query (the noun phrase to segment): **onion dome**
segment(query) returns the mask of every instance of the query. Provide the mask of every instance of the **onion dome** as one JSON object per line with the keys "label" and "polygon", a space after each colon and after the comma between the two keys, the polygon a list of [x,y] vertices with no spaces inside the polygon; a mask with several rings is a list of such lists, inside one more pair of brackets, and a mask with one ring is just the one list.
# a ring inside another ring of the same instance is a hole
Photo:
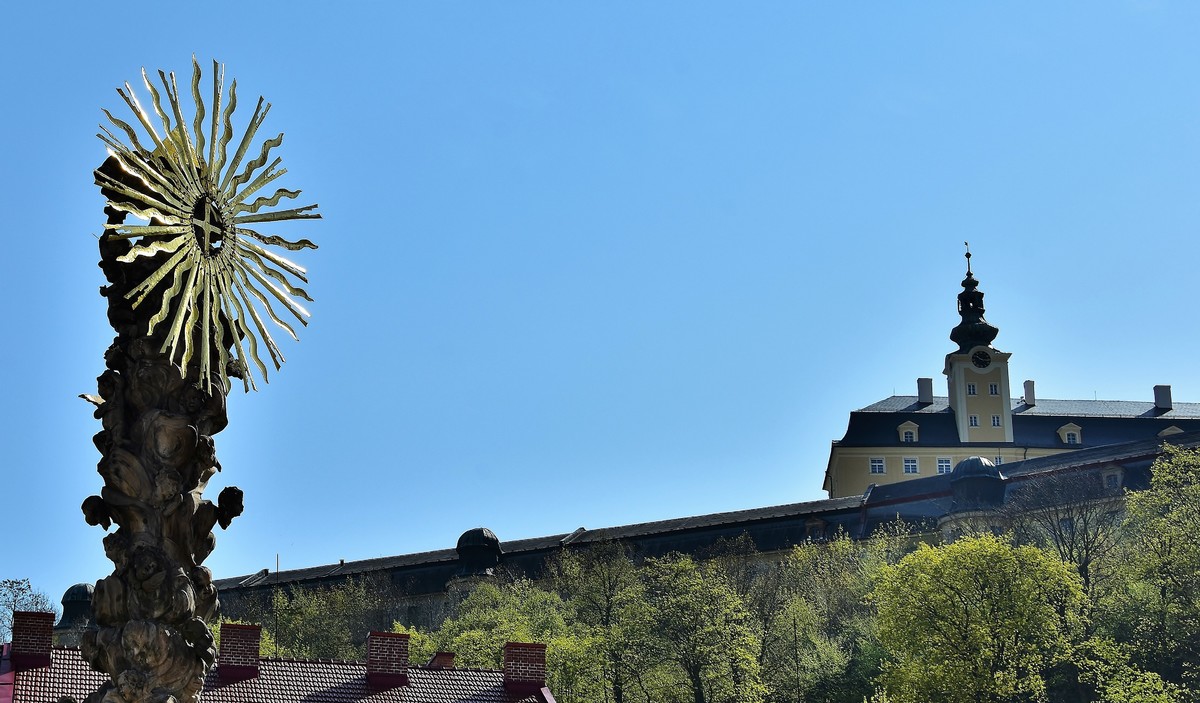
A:
{"label": "onion dome", "polygon": [[489,528],[479,527],[468,530],[460,536],[456,548],[461,566],[460,575],[491,575],[494,568],[499,563],[502,552],[499,539]]}
{"label": "onion dome", "polygon": [[1000,331],[984,319],[985,308],[983,302],[984,294],[978,290],[978,282],[973,276],[970,265],[971,255],[968,248],[966,255],[967,263],[967,273],[961,284],[964,290],[958,295],[958,309],[961,319],[960,323],[951,330],[950,339],[959,345],[959,352],[964,353],[977,346],[990,346]]}

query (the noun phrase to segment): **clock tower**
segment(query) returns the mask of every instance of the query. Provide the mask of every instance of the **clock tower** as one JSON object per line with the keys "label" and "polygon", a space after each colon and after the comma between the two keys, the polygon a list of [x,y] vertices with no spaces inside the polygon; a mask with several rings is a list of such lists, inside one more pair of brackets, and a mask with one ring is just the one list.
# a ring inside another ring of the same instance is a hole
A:
{"label": "clock tower", "polygon": [[1011,399],[1008,365],[1009,354],[991,346],[999,330],[984,319],[984,297],[972,272],[970,263],[971,254],[967,249],[967,272],[962,284],[963,290],[958,296],[958,311],[962,321],[950,331],[950,338],[959,348],[946,356],[944,372],[947,377],[949,402],[954,415],[960,441],[992,444],[1013,442]]}

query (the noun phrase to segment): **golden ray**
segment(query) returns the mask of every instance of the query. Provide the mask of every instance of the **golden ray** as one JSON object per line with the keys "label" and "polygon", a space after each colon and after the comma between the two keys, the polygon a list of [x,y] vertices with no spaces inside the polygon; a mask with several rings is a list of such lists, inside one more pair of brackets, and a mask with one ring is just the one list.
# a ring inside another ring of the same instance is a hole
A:
{"label": "golden ray", "polygon": [[[260,97],[231,159],[226,148],[235,136],[231,119],[237,105],[236,80],[224,91],[224,66],[214,61],[211,102],[206,106],[202,93],[202,69],[193,55],[190,91],[195,111],[187,122],[175,73],[157,70],[160,88],[143,68],[141,79],[150,96],[148,111],[128,82],[116,90],[142,129],[103,110],[113,130],[101,124],[99,137],[126,176],[97,169],[95,176],[111,207],[147,223],[106,223],[104,237],[129,240],[133,246],[116,260],[130,266],[136,277],[125,296],[136,310],[156,291],[162,291],[157,311],[147,320],[145,334],[161,338],[161,352],[177,364],[185,378],[194,369],[199,385],[209,393],[229,391],[228,371],[236,362],[246,390],[257,389],[254,370],[266,381],[268,368],[258,353],[262,340],[277,370],[285,360],[259,312],[297,339],[295,329],[276,314],[277,303],[305,326],[310,313],[296,299],[313,300],[295,281],[307,283],[306,270],[266,247],[278,247],[291,251],[317,247],[306,238],[295,241],[246,229],[245,224],[321,218],[316,205],[277,209],[282,199],[295,199],[302,191],[279,188],[271,195],[246,202],[263,187],[286,174],[278,156],[271,160],[271,151],[282,144],[283,134],[262,141],[256,157],[242,164],[272,105]],[[157,331],[169,319],[166,331]]]}

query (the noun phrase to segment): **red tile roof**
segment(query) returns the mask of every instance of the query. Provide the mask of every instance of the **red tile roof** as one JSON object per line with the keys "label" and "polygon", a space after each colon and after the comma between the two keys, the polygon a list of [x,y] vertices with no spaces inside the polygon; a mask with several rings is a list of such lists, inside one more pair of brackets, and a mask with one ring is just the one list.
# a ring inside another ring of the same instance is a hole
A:
{"label": "red tile roof", "polygon": [[[259,676],[248,680],[221,684],[216,667],[209,672],[203,697],[204,703],[300,703],[434,703],[468,701],[472,703],[554,703],[548,691],[522,696],[509,694],[503,686],[503,672],[471,669],[439,669],[409,668],[409,685],[382,691],[372,691],[367,684],[365,663],[326,660],[310,661],[264,658],[259,662]],[[51,666],[15,672],[12,703],[55,703],[61,695],[70,695],[81,701],[105,682],[108,677],[93,670],[83,661],[77,648],[57,648],[51,649]]]}

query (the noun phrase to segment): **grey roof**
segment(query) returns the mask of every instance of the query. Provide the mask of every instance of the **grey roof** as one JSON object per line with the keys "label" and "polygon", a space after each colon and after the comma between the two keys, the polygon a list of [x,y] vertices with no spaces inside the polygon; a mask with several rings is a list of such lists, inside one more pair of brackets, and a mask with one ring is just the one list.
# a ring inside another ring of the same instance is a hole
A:
{"label": "grey roof", "polygon": [[[1013,414],[1051,416],[1146,418],[1169,418],[1200,419],[1200,403],[1173,403],[1172,410],[1157,410],[1153,402],[1108,400],[1073,400],[1039,399],[1034,406],[1026,405],[1021,398],[1012,399]],[[918,403],[918,396],[892,396],[855,411],[860,413],[875,412],[881,413],[912,412],[924,414],[950,413],[949,399],[945,396],[935,396],[932,403],[926,404]]]}
{"label": "grey roof", "polygon": [[[572,532],[539,537],[501,542],[501,553],[507,557],[551,551],[567,544],[577,545],[612,540],[624,540],[647,536],[663,536],[685,532],[737,526],[856,509],[862,504],[862,495],[789,504],[593,529],[579,528]],[[455,549],[433,551],[385,557],[275,572],[264,569],[254,574],[215,580],[218,590],[267,586],[319,580],[337,576],[359,575],[408,567],[455,563],[459,558]]]}
{"label": "grey roof", "polygon": [[[1013,399],[1013,441],[1008,446],[1047,448],[1065,448],[1056,431],[1064,424],[1074,422],[1080,425],[1082,446],[1098,446],[1156,438],[1160,432],[1174,425],[1184,431],[1200,430],[1200,403],[1176,403],[1171,410],[1157,410],[1152,402],[1129,401],[1044,399],[1031,406]],[[896,426],[910,420],[919,426],[918,446],[1005,446],[1006,443],[963,443],[959,441],[954,415],[945,396],[934,397],[933,403],[919,403],[916,396],[892,396],[851,413],[846,434],[836,443],[843,446],[896,446],[901,444]]]}

